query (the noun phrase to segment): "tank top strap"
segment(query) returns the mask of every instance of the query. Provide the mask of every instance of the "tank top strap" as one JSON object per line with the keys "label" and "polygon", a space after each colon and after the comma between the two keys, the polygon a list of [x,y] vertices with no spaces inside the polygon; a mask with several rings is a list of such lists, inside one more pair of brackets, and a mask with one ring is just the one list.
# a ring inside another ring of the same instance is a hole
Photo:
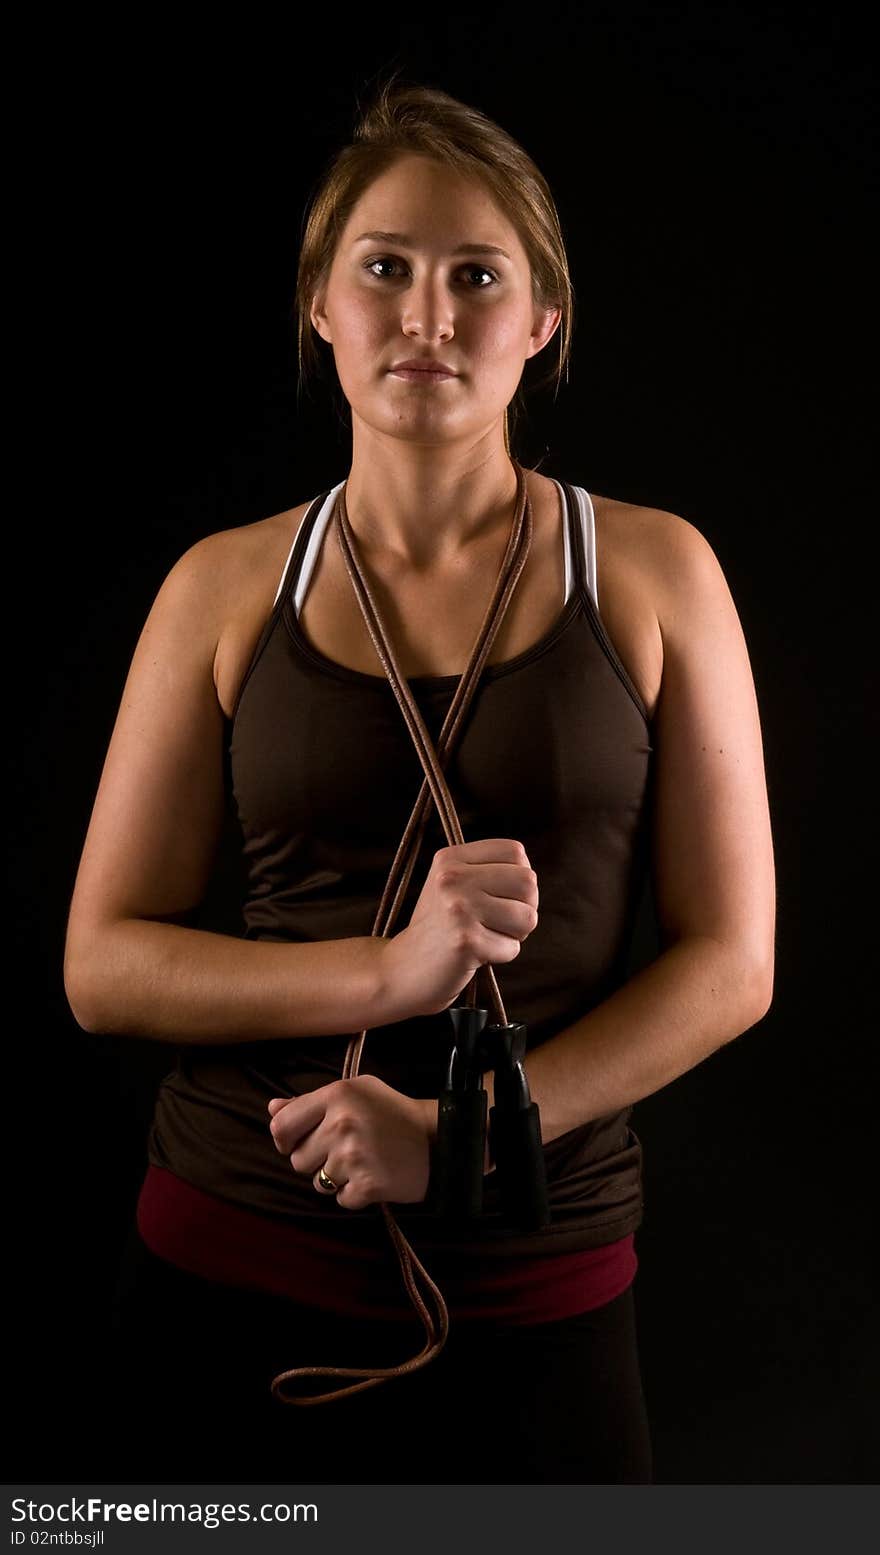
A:
{"label": "tank top strap", "polygon": [[[564,533],[564,603],[575,589],[587,589],[597,607],[595,516],[590,494],[585,489],[563,481],[555,481],[562,495],[566,518]],[[344,482],[339,483],[313,500],[300,523],[288,553],[273,603],[273,610],[292,594],[294,614],[298,616],[318,558],[332,511],[334,499]]]}
{"label": "tank top strap", "polygon": [[[595,514],[589,491],[565,481],[558,481],[564,493],[567,513],[567,531],[574,587],[589,594],[594,605],[598,610]],[[569,549],[566,550],[566,596],[570,592],[568,584]]]}
{"label": "tank top strap", "polygon": [[[288,598],[300,579],[307,582],[307,573],[304,563],[308,551],[310,569],[331,513],[338,486],[314,498],[299,524],[287,556],[270,613],[264,624],[247,670],[239,686],[232,712],[227,722],[234,723],[241,697],[275,629]],[[310,549],[313,540],[317,543],[314,552]]]}
{"label": "tank top strap", "polygon": [[331,515],[335,496],[344,483],[340,481],[336,486],[316,497],[307,510],[298,527],[287,556],[273,603],[273,611],[293,590],[294,596],[294,610],[298,612],[320,550],[326,528]]}

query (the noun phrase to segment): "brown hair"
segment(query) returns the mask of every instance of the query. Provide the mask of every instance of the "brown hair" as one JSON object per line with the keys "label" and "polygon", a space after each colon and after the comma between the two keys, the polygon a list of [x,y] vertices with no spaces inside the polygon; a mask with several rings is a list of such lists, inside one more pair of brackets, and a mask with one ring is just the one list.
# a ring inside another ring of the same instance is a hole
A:
{"label": "brown hair", "polygon": [[[529,260],[536,307],[561,309],[556,392],[569,356],[574,298],[558,212],[546,181],[529,155],[508,133],[480,111],[435,88],[398,81],[399,70],[378,88],[372,104],[360,111],[352,141],[335,154],[321,177],[304,219],[295,295],[300,386],[321,366],[323,342],[310,321],[311,299],[326,279],[341,234],[354,207],[366,188],[403,154],[429,155],[466,176],[480,178],[517,230]],[[505,417],[506,445],[524,407],[522,382]],[[531,388],[543,388],[553,379],[553,367]]]}

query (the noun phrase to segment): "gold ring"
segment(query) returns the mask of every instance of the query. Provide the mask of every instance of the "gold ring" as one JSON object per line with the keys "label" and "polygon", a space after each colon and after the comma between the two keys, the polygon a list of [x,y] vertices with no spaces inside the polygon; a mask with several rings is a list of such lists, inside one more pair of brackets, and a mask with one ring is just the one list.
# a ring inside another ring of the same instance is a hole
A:
{"label": "gold ring", "polygon": [[325,1172],[322,1166],[318,1173],[318,1181],[321,1188],[325,1191],[336,1194],[340,1189],[340,1186]]}

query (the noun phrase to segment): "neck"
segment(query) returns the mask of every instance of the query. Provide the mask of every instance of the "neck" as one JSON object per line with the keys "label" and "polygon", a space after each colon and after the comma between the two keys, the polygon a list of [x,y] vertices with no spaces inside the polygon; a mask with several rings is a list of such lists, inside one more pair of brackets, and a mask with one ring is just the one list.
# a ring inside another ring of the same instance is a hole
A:
{"label": "neck", "polygon": [[513,516],[517,487],[515,466],[502,443],[490,450],[481,445],[463,450],[369,439],[367,450],[356,437],[345,491],[346,513],[362,552],[424,569],[449,562],[473,544],[487,538],[499,525],[509,526]]}

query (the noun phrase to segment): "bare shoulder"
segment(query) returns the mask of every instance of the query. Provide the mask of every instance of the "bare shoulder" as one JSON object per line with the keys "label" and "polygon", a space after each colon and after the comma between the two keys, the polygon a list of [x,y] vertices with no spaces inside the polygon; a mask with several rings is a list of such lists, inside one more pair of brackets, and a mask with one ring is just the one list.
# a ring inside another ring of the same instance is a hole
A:
{"label": "bare shoulder", "polygon": [[633,565],[663,566],[672,563],[690,548],[698,550],[708,544],[701,532],[687,520],[674,512],[615,499],[602,495],[592,494],[598,540],[602,539],[616,557]]}
{"label": "bare shoulder", "polygon": [[243,597],[253,591],[258,595],[268,589],[274,575],[276,586],[299,521],[309,505],[304,503],[301,508],[291,509],[251,523],[214,532],[200,539],[181,555],[169,576],[179,579],[181,584],[200,591],[206,605],[217,612],[216,619],[222,625],[228,613],[235,613]]}
{"label": "bare shoulder", "polygon": [[309,506],[309,502],[254,522],[217,531],[201,538],[180,555],[165,577],[157,593],[141,639],[142,651],[151,651],[156,644],[210,670],[221,707],[227,715],[234,704],[240,680],[245,673],[264,624],[271,613],[277,587],[300,522]]}
{"label": "bare shoulder", "polygon": [[641,584],[651,601],[661,628],[671,626],[694,588],[711,585],[713,578],[720,587],[723,578],[718,560],[708,540],[695,525],[675,512],[626,502],[603,496],[593,496],[598,552],[604,553],[605,564],[619,571],[621,576]]}
{"label": "bare shoulder", "polygon": [[198,572],[205,604],[211,615],[215,637],[213,672],[218,698],[226,716],[231,716],[241,681],[246,673],[264,625],[270,615],[284,567],[301,521],[310,506],[309,501],[256,522],[218,532],[197,543],[190,554],[190,566]]}

